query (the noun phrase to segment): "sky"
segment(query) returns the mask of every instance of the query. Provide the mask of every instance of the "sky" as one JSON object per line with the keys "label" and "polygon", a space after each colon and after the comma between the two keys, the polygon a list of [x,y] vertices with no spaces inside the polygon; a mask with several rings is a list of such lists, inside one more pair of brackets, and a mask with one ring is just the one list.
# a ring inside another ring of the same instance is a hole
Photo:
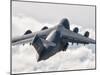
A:
{"label": "sky", "polygon": [[[90,33],[90,38],[91,38],[95,39],[95,7],[85,6],[66,5],[50,4],[33,3],[29,2],[28,2],[13,2],[12,5],[12,37],[15,37],[24,34],[26,30],[31,29],[32,31],[32,32],[40,30],[43,26],[47,26],[50,27],[54,26],[58,24],[62,18],[68,18],[70,22],[70,25],[72,31],[75,26],[79,27],[80,31],[79,33],[84,34],[84,32],[88,30]],[[95,45],[89,44],[91,45],[79,45],[77,46],[76,44],[72,45],[70,44],[68,49],[64,52],[62,51],[56,54],[52,57],[44,61],[37,62],[38,55],[34,47],[29,45],[30,44],[25,44],[25,46],[21,45],[16,46],[12,46],[12,69],[13,73],[18,73],[35,72],[53,71],[69,70],[82,69],[91,69],[95,68]]]}
{"label": "sky", "polygon": [[14,1],[12,4],[12,15],[17,16],[23,15],[24,17],[24,15],[30,17],[28,16],[33,17],[37,20],[44,23],[49,22],[51,24],[57,23],[58,22],[63,18],[68,18],[71,24],[73,23],[74,24],[81,25],[85,27],[86,26],[90,27],[91,28],[95,28],[95,7],[93,6],[84,6],[70,5],[54,4],[39,3],[27,2],[18,2]]}

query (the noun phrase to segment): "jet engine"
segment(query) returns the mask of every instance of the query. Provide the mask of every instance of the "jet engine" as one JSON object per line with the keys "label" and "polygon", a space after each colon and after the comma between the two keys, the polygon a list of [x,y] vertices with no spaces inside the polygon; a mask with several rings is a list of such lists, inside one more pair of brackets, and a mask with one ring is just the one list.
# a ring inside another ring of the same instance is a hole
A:
{"label": "jet engine", "polygon": [[64,26],[65,28],[70,30],[70,27],[68,19],[65,18],[61,20],[60,24]]}
{"label": "jet engine", "polygon": [[31,30],[27,30],[24,34],[25,35],[32,33],[32,31]]}
{"label": "jet engine", "polygon": [[79,31],[78,27],[75,27],[73,30],[73,32],[78,33]]}
{"label": "jet engine", "polygon": [[47,28],[49,27],[45,26],[40,30],[42,30],[49,29]]}
{"label": "jet engine", "polygon": [[87,30],[84,34],[85,37],[89,37],[89,32]]}
{"label": "jet engine", "polygon": [[[33,32],[31,30],[27,30],[24,34],[24,35],[31,34]],[[30,44],[31,46],[31,43]],[[23,45],[24,45],[24,44],[23,43]]]}

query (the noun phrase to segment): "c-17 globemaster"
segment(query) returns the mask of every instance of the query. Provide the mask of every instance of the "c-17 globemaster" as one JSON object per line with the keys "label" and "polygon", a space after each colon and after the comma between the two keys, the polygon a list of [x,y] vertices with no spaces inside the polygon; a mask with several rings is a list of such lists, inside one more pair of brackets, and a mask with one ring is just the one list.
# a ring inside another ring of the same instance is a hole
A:
{"label": "c-17 globemaster", "polygon": [[37,61],[45,60],[49,58],[58,52],[62,51],[66,51],[67,47],[68,49],[69,42],[73,43],[71,44],[75,43],[80,44],[78,43],[83,44],[95,44],[96,42],[96,41],[90,38],[89,37],[89,32],[87,31],[83,34],[85,35],[82,35],[78,33],[79,30],[76,26],[71,32],[70,27],[70,25],[68,19],[64,18],[65,19],[62,19],[60,23],[56,26],[49,28],[46,26],[44,27],[39,31],[32,33],[32,31],[31,30],[27,30],[24,34],[24,35],[18,37],[12,38],[11,45],[12,43],[12,46],[19,44],[25,45],[23,44],[28,43],[33,46],[34,46],[36,50],[39,55],[39,57]]}

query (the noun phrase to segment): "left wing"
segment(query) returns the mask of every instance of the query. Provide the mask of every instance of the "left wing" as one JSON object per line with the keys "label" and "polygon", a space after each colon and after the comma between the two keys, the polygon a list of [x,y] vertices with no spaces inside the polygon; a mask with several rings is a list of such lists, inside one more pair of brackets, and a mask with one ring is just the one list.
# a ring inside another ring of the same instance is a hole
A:
{"label": "left wing", "polygon": [[51,28],[44,30],[39,31],[32,33],[20,36],[13,38],[12,38],[11,42],[12,46],[20,44],[31,43],[32,43],[33,40],[35,35],[38,34],[39,37],[42,38],[46,38],[51,31],[55,29],[55,27]]}
{"label": "left wing", "polygon": [[31,43],[31,42],[34,38],[34,34],[32,33],[30,34],[24,35],[13,38],[12,37],[12,41],[11,39],[12,46],[20,44]]}
{"label": "left wing", "polygon": [[85,36],[78,33],[76,33],[70,30],[64,29],[61,31],[61,33],[63,40],[67,40],[65,41],[75,43],[87,44],[92,43],[90,44],[95,44],[96,42],[96,41],[90,38],[86,37]]}

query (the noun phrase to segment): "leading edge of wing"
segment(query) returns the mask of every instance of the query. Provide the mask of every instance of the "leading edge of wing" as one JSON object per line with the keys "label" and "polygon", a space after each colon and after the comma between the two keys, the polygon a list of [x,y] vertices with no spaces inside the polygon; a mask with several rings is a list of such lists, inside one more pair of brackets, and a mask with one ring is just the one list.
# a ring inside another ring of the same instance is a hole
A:
{"label": "leading edge of wing", "polygon": [[19,36],[12,38],[11,42],[13,46],[18,44],[22,44],[30,42],[32,42],[33,39],[35,34],[36,34],[40,35],[38,36],[42,38],[45,36],[45,37],[48,36],[49,33],[57,27],[53,27],[45,30],[41,30],[30,34]]}
{"label": "leading edge of wing", "polygon": [[28,35],[24,35],[16,37],[11,40],[12,46],[19,44],[24,44],[30,42],[31,42],[31,41],[34,36],[34,34],[26,34]]}
{"label": "leading edge of wing", "polygon": [[86,44],[91,43],[92,44],[96,44],[96,41],[93,39],[85,37],[85,36],[78,33],[76,33],[70,30],[65,29],[61,31],[62,36],[65,40],[66,38],[66,41],[74,43],[81,43]]}

